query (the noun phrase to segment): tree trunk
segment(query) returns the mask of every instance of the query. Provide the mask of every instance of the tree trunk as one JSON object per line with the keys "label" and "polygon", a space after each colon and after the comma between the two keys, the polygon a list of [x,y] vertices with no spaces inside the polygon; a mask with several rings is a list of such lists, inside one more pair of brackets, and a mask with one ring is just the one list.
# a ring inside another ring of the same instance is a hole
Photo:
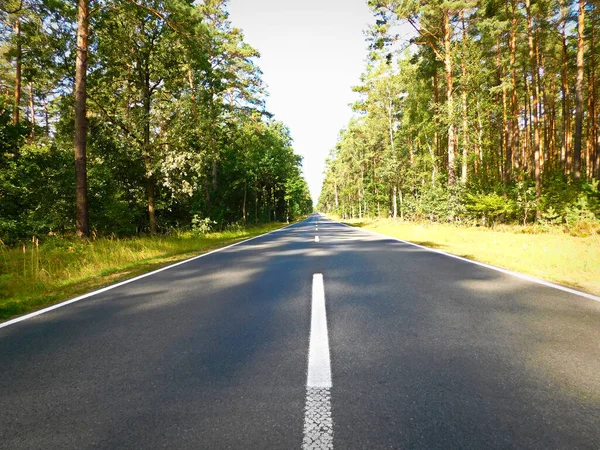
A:
{"label": "tree trunk", "polygon": [[192,107],[194,123],[196,123],[198,118],[197,109],[195,90],[193,75],[191,68],[192,67],[188,67],[188,81],[190,89],[192,103]]}
{"label": "tree trunk", "polygon": [[510,45],[510,55],[511,85],[511,115],[509,123],[509,144],[507,147],[507,169],[505,173],[505,183],[510,183],[511,179],[511,172],[515,165],[515,153],[518,149],[519,141],[518,110],[517,81],[517,67],[516,63],[517,41],[517,19],[516,2],[513,0],[511,3],[512,15]]}
{"label": "tree trunk", "polygon": [[[527,26],[529,49],[530,66],[531,74],[531,89],[533,98],[532,101],[532,123],[534,138],[533,148],[534,156],[534,171],[536,190],[536,200],[539,201],[541,197],[541,177],[540,154],[540,139],[538,119],[538,104],[537,83],[538,73],[535,52],[533,25],[531,10],[530,0],[526,0]],[[536,218],[541,218],[541,211],[538,206],[536,213]]]}
{"label": "tree trunk", "polygon": [[17,124],[20,119],[20,108],[22,73],[22,55],[21,32],[21,27],[20,20],[18,17],[15,22],[16,44],[16,63],[15,84],[14,101],[13,124]]}
{"label": "tree trunk", "polygon": [[522,159],[523,171],[529,174],[531,171],[530,157],[531,149],[531,140],[532,136],[531,129],[531,93],[530,84],[526,73],[524,72],[523,76],[525,88],[524,95],[524,143],[521,157]]}
{"label": "tree trunk", "polygon": [[267,210],[268,216],[268,221],[271,222],[271,211],[272,213],[271,204],[272,192],[270,188],[266,193]]}
{"label": "tree trunk", "polygon": [[76,182],[76,233],[78,237],[87,237],[89,233],[89,215],[87,193],[86,143],[87,133],[86,100],[87,93],[86,88],[86,81],[88,50],[88,21],[89,15],[88,6],[88,0],[78,0],[78,15],[77,48],[75,83],[75,158]]}
{"label": "tree trunk", "polygon": [[462,56],[461,61],[462,79],[461,83],[462,109],[462,126],[463,130],[462,155],[462,164],[461,179],[464,185],[466,184],[468,176],[467,172],[468,170],[468,116],[467,93],[467,89],[466,80],[467,76],[466,61],[466,43],[467,37],[466,24],[464,14],[464,8],[460,13],[462,25]]}
{"label": "tree trunk", "polygon": [[49,119],[49,115],[48,111],[47,104],[46,96],[44,94],[43,101],[43,107],[45,123],[45,131],[47,137],[50,133]]}
{"label": "tree trunk", "polygon": [[561,89],[562,105],[563,139],[560,158],[564,170],[568,171],[567,159],[570,154],[571,132],[571,121],[569,84],[568,73],[567,37],[566,32],[566,26],[568,10],[564,0],[561,0],[561,28],[562,48]]}
{"label": "tree trunk", "polygon": [[146,186],[148,202],[149,222],[149,230],[152,235],[156,234],[157,230],[156,216],[155,207],[156,200],[155,195],[155,190],[153,180],[149,175],[146,179]]}
{"label": "tree trunk", "polygon": [[414,161],[415,151],[413,141],[413,129],[412,124],[409,124],[408,144],[409,156],[409,162],[410,166],[414,166]]}
{"label": "tree trunk", "polygon": [[29,84],[29,100],[30,118],[31,128],[30,139],[32,143],[35,138],[35,129],[36,125],[35,114],[35,103],[33,83],[31,81]]}
{"label": "tree trunk", "polygon": [[214,194],[217,190],[217,182],[218,168],[216,156],[212,163],[212,189]]}
{"label": "tree trunk", "polygon": [[246,219],[247,211],[246,213],[247,194],[247,183],[244,183],[244,188],[243,207],[243,212],[242,210],[243,216],[243,223],[246,224]]}
{"label": "tree trunk", "polygon": [[149,222],[149,230],[152,235],[157,234],[156,208],[155,210],[156,198],[150,144],[150,138],[151,102],[150,77],[148,67],[146,67],[144,75],[143,97],[144,117],[143,141],[145,157],[146,173],[146,190],[148,206]]}
{"label": "tree trunk", "polygon": [[255,223],[258,223],[258,207],[260,199],[260,191],[257,191],[255,199]]}
{"label": "tree trunk", "polygon": [[505,187],[508,182],[509,164],[511,157],[511,146],[509,128],[508,109],[508,105],[506,88],[503,86],[502,90],[502,94],[503,116],[502,114],[503,122],[502,130],[503,138],[504,157],[499,162],[499,166],[501,178],[504,181]]}
{"label": "tree trunk", "polygon": [[338,194],[337,183],[334,184],[335,198],[335,202],[336,212],[339,208],[339,199]]}
{"label": "tree trunk", "polygon": [[398,186],[394,185],[393,190],[393,217],[396,218],[397,218],[397,187]]}
{"label": "tree trunk", "polygon": [[591,158],[591,148],[593,140],[593,129],[592,112],[594,108],[592,95],[591,94],[591,70],[588,66],[588,72],[587,79],[588,87],[587,110],[588,111],[587,118],[587,130],[585,142],[585,170],[586,178],[590,178],[590,170],[591,166],[590,162]]}
{"label": "tree trunk", "polygon": [[453,64],[451,50],[451,37],[450,20],[449,11],[444,12],[444,62],[446,78],[446,91],[448,115],[448,185],[452,187],[455,183],[455,127],[453,121],[453,73]]}
{"label": "tree trunk", "polygon": [[576,89],[576,116],[575,135],[573,157],[573,175],[575,180],[579,180],[581,176],[581,156],[582,144],[583,122],[583,92],[584,70],[584,30],[585,8],[585,0],[579,0],[578,25],[577,52],[577,66]]}
{"label": "tree trunk", "polygon": [[357,193],[358,197],[358,203],[359,215],[359,219],[362,219],[363,215],[362,210],[362,204],[360,191],[359,189]]}
{"label": "tree trunk", "polygon": [[590,127],[587,132],[590,136],[590,156],[587,161],[588,175],[589,178],[594,178],[596,168],[595,164],[597,152],[598,125],[596,113],[596,72],[595,35],[594,28],[592,25],[590,32],[590,82],[588,90],[589,100],[590,106],[588,111],[588,115],[590,118]]}
{"label": "tree trunk", "polygon": [[481,105],[478,99],[476,103],[477,109],[477,141],[475,145],[475,152],[477,156],[476,165],[476,169],[477,167],[480,175],[483,173],[483,127],[482,118]]}
{"label": "tree trunk", "polygon": [[539,150],[540,154],[539,158],[540,162],[540,171],[544,171],[544,165],[547,158],[547,131],[546,127],[547,123],[546,116],[547,111],[546,92],[545,79],[542,75],[545,71],[544,63],[543,59],[540,55],[540,44],[539,29],[536,29],[534,43],[535,41],[536,67],[537,82],[536,85],[536,94],[538,101],[537,115],[538,119],[538,126],[540,138]]}
{"label": "tree trunk", "polygon": [[[440,154],[440,148],[438,132],[438,122],[437,115],[434,115],[434,134],[433,138],[434,142],[434,154],[432,158],[434,166],[433,171],[434,173],[436,170],[436,159]],[[437,107],[439,103],[439,84],[438,82],[437,69],[433,77],[433,105]]]}
{"label": "tree trunk", "polygon": [[401,221],[404,221],[403,210],[403,196],[401,188],[399,191],[400,201],[400,215]]}

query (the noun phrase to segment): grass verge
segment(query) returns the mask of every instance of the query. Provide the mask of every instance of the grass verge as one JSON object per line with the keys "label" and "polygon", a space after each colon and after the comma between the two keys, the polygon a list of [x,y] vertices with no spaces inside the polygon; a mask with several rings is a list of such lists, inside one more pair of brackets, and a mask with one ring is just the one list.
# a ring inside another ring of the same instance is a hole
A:
{"label": "grass verge", "polygon": [[27,245],[17,248],[0,247],[0,321],[45,307],[105,286],[152,271],[170,264],[283,227],[283,223],[273,223],[244,229],[199,235],[187,231],[170,236],[140,237],[121,239],[100,238],[88,241],[64,238],[50,238],[39,244],[34,239]]}
{"label": "grass verge", "polygon": [[467,258],[527,274],[585,291],[600,296],[600,235],[596,234],[586,237],[574,237],[558,229],[536,234],[526,234],[531,227],[507,226],[497,229],[451,225],[449,224],[404,222],[392,219],[362,219],[343,221],[348,224]]}

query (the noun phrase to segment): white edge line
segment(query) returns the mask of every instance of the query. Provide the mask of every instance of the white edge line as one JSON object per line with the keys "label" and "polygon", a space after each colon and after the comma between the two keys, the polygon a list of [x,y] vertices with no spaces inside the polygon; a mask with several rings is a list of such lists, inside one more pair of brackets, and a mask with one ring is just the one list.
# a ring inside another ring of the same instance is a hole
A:
{"label": "white edge line", "polygon": [[517,272],[506,269],[485,263],[469,259],[456,255],[403,240],[377,232],[353,226],[337,221],[332,221],[347,227],[380,236],[385,238],[394,240],[402,243],[420,248],[425,250],[443,255],[493,270],[522,279],[528,281],[542,285],[582,297],[590,299],[597,302],[600,302],[600,297],[584,292],[547,281],[543,279]]}
{"label": "white edge line", "polygon": [[130,279],[125,280],[85,294],[24,315],[4,322],[0,323],[0,329],[20,322],[48,312],[105,292],[150,276],[207,256],[256,239],[297,225],[308,219],[304,220],[254,237],[225,246],[173,264],[138,276]]}

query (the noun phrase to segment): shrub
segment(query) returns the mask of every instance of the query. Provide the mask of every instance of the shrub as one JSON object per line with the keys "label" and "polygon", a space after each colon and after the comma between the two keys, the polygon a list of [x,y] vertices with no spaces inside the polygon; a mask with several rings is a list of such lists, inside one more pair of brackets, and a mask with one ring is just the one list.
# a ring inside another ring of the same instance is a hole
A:
{"label": "shrub", "polygon": [[523,218],[523,225],[526,225],[529,217],[537,208],[538,204],[536,200],[536,196],[535,187],[529,183],[523,182],[518,182],[516,187],[517,191],[517,197],[516,201],[517,209],[519,216]]}
{"label": "shrub", "polygon": [[466,209],[470,214],[476,218],[482,218],[484,223],[488,224],[489,223],[493,224],[497,221],[505,218],[514,214],[516,209],[515,202],[496,193],[492,193],[490,194],[467,194],[466,199]]}
{"label": "shrub", "polygon": [[225,228],[225,231],[230,232],[236,232],[234,233],[242,232],[244,228],[243,229],[243,225],[237,222],[233,223],[228,224]]}
{"label": "shrub", "polygon": [[596,233],[600,233],[600,223],[592,209],[588,197],[585,193],[581,193],[578,198],[578,201],[573,205],[565,208],[565,219],[567,226],[567,230],[571,235],[584,237]]}
{"label": "shrub", "polygon": [[433,221],[446,222],[453,222],[460,221],[463,216],[464,218],[465,210],[463,202],[464,192],[464,188],[461,184],[453,187],[448,187],[439,182],[436,185],[424,185],[417,210],[417,215],[421,216]]}
{"label": "shrub", "polygon": [[212,231],[213,227],[217,224],[217,222],[207,217],[206,218],[202,218],[197,214],[192,217],[192,229],[194,233],[201,234],[206,234]]}
{"label": "shrub", "polygon": [[564,219],[562,215],[557,212],[551,205],[548,209],[541,214],[542,218],[541,222],[546,225],[557,225],[563,223]]}

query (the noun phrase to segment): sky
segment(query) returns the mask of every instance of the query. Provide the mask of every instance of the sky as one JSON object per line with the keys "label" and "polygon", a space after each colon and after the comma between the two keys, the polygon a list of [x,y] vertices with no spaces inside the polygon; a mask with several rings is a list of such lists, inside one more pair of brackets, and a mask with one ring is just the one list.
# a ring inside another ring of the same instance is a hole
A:
{"label": "sky", "polygon": [[360,83],[360,76],[364,69],[368,50],[363,33],[374,20],[364,0],[230,0],[229,9],[231,24],[244,31],[245,41],[257,49],[262,57],[258,60],[269,95],[266,105],[268,111],[290,128],[296,153],[303,156],[303,169],[314,203],[318,200],[327,156],[336,143],[339,131],[346,126],[353,113],[349,105],[358,98],[351,88]]}

